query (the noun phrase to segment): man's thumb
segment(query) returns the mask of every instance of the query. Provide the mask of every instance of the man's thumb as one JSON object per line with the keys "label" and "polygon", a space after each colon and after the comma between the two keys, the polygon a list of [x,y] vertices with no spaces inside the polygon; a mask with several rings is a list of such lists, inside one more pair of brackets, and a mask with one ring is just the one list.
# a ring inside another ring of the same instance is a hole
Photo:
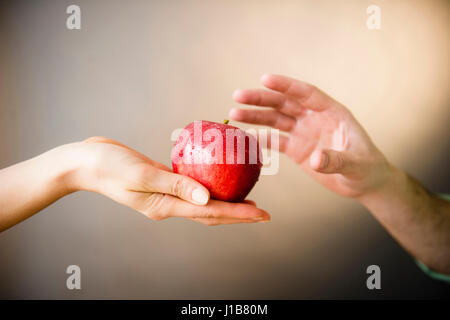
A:
{"label": "man's thumb", "polygon": [[324,149],[322,150],[317,150],[312,153],[310,157],[310,165],[312,169],[318,172],[331,174],[334,173],[345,173],[349,170],[350,166],[350,161],[348,156],[343,152],[333,150],[329,149]]}

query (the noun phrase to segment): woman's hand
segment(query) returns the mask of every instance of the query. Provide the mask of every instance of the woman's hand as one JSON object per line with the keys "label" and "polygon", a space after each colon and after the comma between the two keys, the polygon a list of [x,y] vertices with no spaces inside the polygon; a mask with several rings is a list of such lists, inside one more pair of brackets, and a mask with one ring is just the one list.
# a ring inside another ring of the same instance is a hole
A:
{"label": "woman's hand", "polygon": [[72,185],[77,189],[82,189],[100,193],[120,203],[139,211],[154,220],[160,220],[171,217],[183,217],[209,225],[228,224],[246,222],[256,222],[270,219],[269,215],[262,210],[257,209],[253,201],[237,204],[214,200],[209,200],[209,192],[204,186],[191,178],[174,173],[166,166],[150,159],[134,150],[111,139],[100,137],[93,137],[82,142],[83,154],[86,160],[86,164],[71,181]]}
{"label": "woman's hand", "polygon": [[280,151],[285,153],[304,168],[303,169],[328,188],[337,193],[345,196],[358,197],[377,188],[385,182],[390,173],[390,167],[384,156],[374,145],[365,131],[352,115],[348,109],[312,85],[301,81],[278,75],[264,75],[261,80],[263,85],[270,90],[263,89],[247,90],[236,90],[232,96],[237,102],[250,105],[269,107],[265,109],[234,109],[230,111],[230,116],[233,120],[262,125],[267,125],[289,134],[280,136]]}
{"label": "woman's hand", "polygon": [[111,139],[100,137],[93,137],[84,141],[61,146],[34,158],[4,169],[0,172],[0,231],[6,229],[39,211],[58,199],[70,193],[81,190],[97,192],[138,211],[155,221],[171,217],[183,217],[209,225],[241,223],[250,223],[270,220],[269,214],[257,208],[254,202],[232,203],[210,200],[208,190],[194,179],[173,173],[169,168]]}

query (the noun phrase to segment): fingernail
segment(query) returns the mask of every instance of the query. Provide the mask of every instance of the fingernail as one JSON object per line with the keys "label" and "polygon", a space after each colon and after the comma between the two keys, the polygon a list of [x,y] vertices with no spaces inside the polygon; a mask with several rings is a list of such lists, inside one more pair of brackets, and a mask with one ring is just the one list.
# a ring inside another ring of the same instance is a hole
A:
{"label": "fingernail", "polygon": [[197,188],[193,190],[192,195],[192,200],[197,203],[201,205],[203,205],[207,204],[208,200],[208,194],[203,190],[199,188]]}
{"label": "fingernail", "polygon": [[319,169],[325,169],[327,167],[328,163],[328,158],[329,160],[327,153],[323,152],[322,155]]}

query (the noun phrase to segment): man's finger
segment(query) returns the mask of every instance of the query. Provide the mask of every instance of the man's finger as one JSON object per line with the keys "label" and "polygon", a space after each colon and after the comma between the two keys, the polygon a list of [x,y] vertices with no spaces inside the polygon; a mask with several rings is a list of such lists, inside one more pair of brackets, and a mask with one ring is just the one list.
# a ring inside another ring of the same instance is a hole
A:
{"label": "man's finger", "polygon": [[317,111],[323,111],[337,104],[336,102],[330,97],[314,86],[308,83],[280,75],[269,75],[267,74],[262,77],[261,81],[264,86],[271,89],[297,99],[302,107]]}
{"label": "man's finger", "polygon": [[323,150],[317,150],[312,153],[310,157],[310,165],[312,169],[318,172],[331,174],[335,173],[339,173],[344,174],[348,172],[351,168],[351,162],[349,158],[346,153],[333,150],[329,149]]}
{"label": "man's finger", "polygon": [[265,135],[260,132],[259,131],[256,135],[259,144],[262,149],[268,149],[275,150],[279,152],[285,153],[287,150],[289,142],[289,137],[285,135],[281,135],[279,134],[272,136],[272,134]]}
{"label": "man's finger", "polygon": [[287,116],[296,117],[300,116],[305,112],[296,98],[292,98],[286,95],[276,92],[263,89],[248,89],[244,90],[240,89],[236,89],[233,94],[233,99],[237,102],[244,104],[258,106],[267,107],[271,107],[276,109]]}
{"label": "man's finger", "polygon": [[273,109],[269,110],[253,109],[254,110],[245,109],[241,109],[235,108],[230,110],[229,116],[232,120],[254,124],[262,125],[266,125],[283,131],[289,132],[294,128],[296,124],[296,120],[291,117],[281,113],[278,111]]}

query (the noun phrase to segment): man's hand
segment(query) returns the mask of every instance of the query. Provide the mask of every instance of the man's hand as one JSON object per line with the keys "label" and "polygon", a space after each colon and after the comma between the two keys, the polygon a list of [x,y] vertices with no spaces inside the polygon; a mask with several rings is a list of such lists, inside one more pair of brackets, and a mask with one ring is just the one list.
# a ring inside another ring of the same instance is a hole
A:
{"label": "man's hand", "polygon": [[385,158],[372,142],[367,134],[348,109],[312,85],[301,81],[278,75],[264,75],[261,80],[263,85],[270,90],[263,89],[245,90],[236,90],[232,97],[239,103],[264,107],[266,109],[232,109],[229,116],[233,120],[255,124],[271,126],[288,134],[280,136],[280,151],[285,153],[300,165],[319,182],[340,195],[356,197],[379,187],[385,182],[390,169],[388,163]]}
{"label": "man's hand", "polygon": [[262,79],[263,86],[271,90],[236,90],[233,96],[236,101],[240,103],[270,108],[249,110],[241,109],[230,110],[230,118],[239,121],[270,126],[289,133],[280,138],[280,151],[285,153],[298,163],[319,182],[340,195],[354,197],[370,210],[381,223],[400,243],[411,254],[434,270],[450,274],[450,203],[428,192],[421,184],[401,170],[390,164],[372,142],[367,134],[361,126],[344,106],[310,84],[278,75],[265,75]]}

